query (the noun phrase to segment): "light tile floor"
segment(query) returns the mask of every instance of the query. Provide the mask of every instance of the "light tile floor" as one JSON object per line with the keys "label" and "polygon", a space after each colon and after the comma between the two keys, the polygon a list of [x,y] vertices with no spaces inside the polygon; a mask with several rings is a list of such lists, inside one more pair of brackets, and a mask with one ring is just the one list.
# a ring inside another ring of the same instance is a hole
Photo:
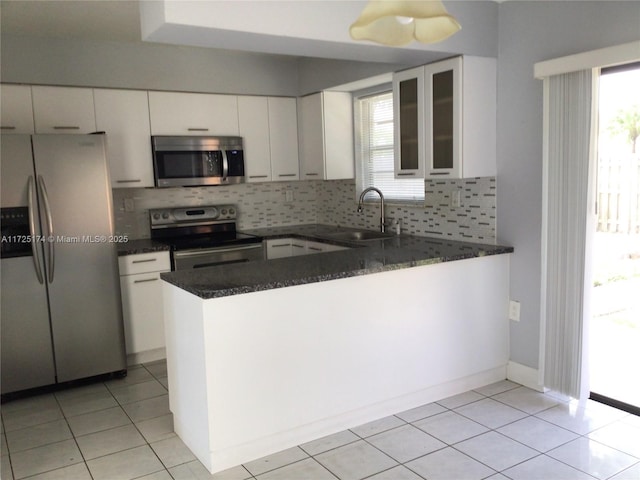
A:
{"label": "light tile floor", "polygon": [[640,418],[593,402],[581,406],[504,381],[372,422],[262,458],[211,476],[175,434],[168,406],[166,363],[156,362],[131,368],[126,378],[9,402],[2,405],[2,479],[78,479],[109,480],[141,478],[151,480],[221,479],[296,480],[304,479],[439,480],[511,479],[552,480],[596,479],[640,480]]}

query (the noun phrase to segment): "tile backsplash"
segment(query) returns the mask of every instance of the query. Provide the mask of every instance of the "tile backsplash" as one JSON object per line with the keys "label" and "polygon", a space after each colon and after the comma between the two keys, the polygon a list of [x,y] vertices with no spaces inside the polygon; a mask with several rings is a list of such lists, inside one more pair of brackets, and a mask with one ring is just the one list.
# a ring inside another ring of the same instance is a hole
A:
{"label": "tile backsplash", "polygon": [[[379,208],[377,203],[365,205],[363,214],[356,213],[357,199],[355,182],[351,180],[332,181],[305,181],[262,183],[250,183],[232,186],[153,189],[113,189],[116,232],[134,238],[149,238],[149,209],[171,206],[192,206],[228,203],[238,205],[238,229],[243,229],[316,223],[377,229],[379,225]],[[425,185],[425,206],[406,206],[386,205],[386,218],[402,219],[402,231],[413,235],[442,237],[486,243],[495,243],[496,233],[496,183],[494,177],[455,180],[426,180]],[[452,197],[456,191],[460,192],[460,206],[453,206]]]}

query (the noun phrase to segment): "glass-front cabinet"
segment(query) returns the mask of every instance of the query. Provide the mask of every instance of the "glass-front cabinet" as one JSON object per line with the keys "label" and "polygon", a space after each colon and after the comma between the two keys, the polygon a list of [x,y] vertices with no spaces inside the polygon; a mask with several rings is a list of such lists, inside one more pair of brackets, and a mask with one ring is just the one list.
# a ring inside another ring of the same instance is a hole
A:
{"label": "glass-front cabinet", "polygon": [[393,78],[394,112],[394,169],[396,178],[419,178],[424,177],[425,116],[424,103],[425,88],[424,84],[425,72],[424,66],[396,73]]}
{"label": "glass-front cabinet", "polygon": [[461,155],[462,141],[461,128],[462,84],[461,80],[462,72],[462,57],[452,59],[425,66],[425,94],[426,100],[425,109],[427,117],[425,160],[427,177],[438,176],[457,178],[461,176]]}
{"label": "glass-front cabinet", "polygon": [[393,82],[395,126],[395,178],[464,178],[494,176],[496,172],[496,62],[493,58],[465,56],[452,58],[394,74]]}

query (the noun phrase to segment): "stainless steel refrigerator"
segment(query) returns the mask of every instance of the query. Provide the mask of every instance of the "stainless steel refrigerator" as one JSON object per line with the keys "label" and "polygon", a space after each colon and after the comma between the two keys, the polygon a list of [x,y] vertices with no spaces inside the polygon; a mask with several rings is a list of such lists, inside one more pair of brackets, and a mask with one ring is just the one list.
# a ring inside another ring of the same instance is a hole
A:
{"label": "stainless steel refrigerator", "polygon": [[105,135],[2,135],[0,139],[0,165],[3,249],[0,270],[0,290],[1,390],[3,394],[110,373],[126,371],[126,362],[116,246],[111,237],[113,233],[112,197],[105,151]]}

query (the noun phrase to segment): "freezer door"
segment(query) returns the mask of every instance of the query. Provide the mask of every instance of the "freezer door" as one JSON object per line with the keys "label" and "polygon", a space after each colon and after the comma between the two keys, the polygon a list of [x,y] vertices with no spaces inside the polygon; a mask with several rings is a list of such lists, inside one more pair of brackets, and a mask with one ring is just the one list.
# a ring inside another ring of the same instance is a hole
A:
{"label": "freezer door", "polygon": [[120,290],[116,246],[109,237],[113,234],[112,197],[105,151],[105,135],[34,135],[32,139],[42,222],[44,235],[54,237],[55,241],[45,249],[52,333],[56,362],[58,382],[62,382],[126,369]]}
{"label": "freezer door", "polygon": [[[0,268],[0,303],[1,393],[4,394],[55,383],[55,371],[47,302],[46,287],[39,282],[36,267],[42,257],[42,249],[40,244],[32,244],[38,262],[34,262],[34,256],[26,256],[15,258],[2,258]],[[0,141],[0,187],[2,207],[32,206],[36,210],[35,191],[30,199],[28,192],[29,179],[34,177],[31,143],[31,138],[27,135],[3,135]],[[33,235],[39,235],[39,220],[34,209]]]}

